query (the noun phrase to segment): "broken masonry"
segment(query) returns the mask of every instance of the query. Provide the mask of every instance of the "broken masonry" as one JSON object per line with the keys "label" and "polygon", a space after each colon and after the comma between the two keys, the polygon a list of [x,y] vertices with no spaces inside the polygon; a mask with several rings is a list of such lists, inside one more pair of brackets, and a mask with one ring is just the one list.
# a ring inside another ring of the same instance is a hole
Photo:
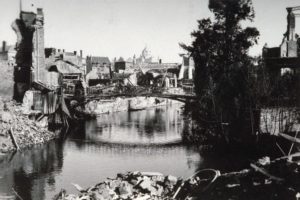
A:
{"label": "broken masonry", "polygon": [[16,62],[14,68],[14,90],[13,99],[18,102],[22,102],[25,92],[30,89],[31,83],[43,75],[38,68],[45,68],[41,65],[45,65],[44,46],[44,30],[43,28],[44,18],[42,9],[37,9],[37,14],[32,12],[20,11],[20,17],[13,22],[11,26],[15,32],[17,36],[16,51]]}

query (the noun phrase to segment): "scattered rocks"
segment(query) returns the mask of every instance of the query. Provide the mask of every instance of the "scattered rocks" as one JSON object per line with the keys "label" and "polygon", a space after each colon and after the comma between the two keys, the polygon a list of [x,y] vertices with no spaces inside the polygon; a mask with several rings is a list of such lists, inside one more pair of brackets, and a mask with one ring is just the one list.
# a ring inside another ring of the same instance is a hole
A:
{"label": "scattered rocks", "polygon": [[11,114],[7,111],[3,111],[1,114],[1,121],[7,123],[11,123],[13,120],[13,118]]}
{"label": "scattered rocks", "polygon": [[79,190],[80,194],[76,195],[72,194],[66,194],[66,190],[63,190],[53,199],[58,200],[66,200],[89,199],[100,200],[127,199],[150,200],[172,199],[172,197],[175,193],[177,188],[182,184],[182,180],[177,178],[173,176],[165,176],[159,173],[133,172],[129,172],[124,174],[118,174],[116,178],[112,179],[108,179],[96,185],[85,190],[81,189],[81,187],[75,184],[77,189]]}
{"label": "scattered rocks", "polygon": [[201,199],[230,199],[234,200],[241,199],[257,199],[261,200],[270,199],[297,199],[297,195],[300,190],[300,172],[299,174],[300,168],[299,153],[298,153],[285,157],[279,158],[272,160],[268,157],[263,157],[256,162],[250,164],[251,169],[247,169],[237,172],[233,172],[225,173],[218,177],[213,186],[201,194]]}
{"label": "scattered rocks", "polygon": [[[29,115],[23,112],[22,106],[13,101],[5,101],[0,98],[0,153],[7,153],[16,149],[16,148],[12,141],[11,134],[13,134],[16,142],[20,148],[24,148],[36,144],[43,143],[55,138],[56,134],[52,132],[48,131],[47,122],[46,118],[39,122],[34,121],[36,120],[31,120]],[[13,133],[10,133],[11,129]]]}
{"label": "scattered rocks", "polygon": [[272,160],[268,157],[263,157],[256,162],[250,164],[250,168],[235,172],[230,172],[221,174],[220,171],[212,169],[202,169],[197,172],[187,180],[183,180],[173,176],[165,176],[159,173],[145,172],[130,172],[123,174],[118,174],[116,178],[110,178],[96,185],[85,190],[79,186],[75,185],[80,194],[76,195],[72,194],[68,194],[63,189],[53,200],[81,200],[124,199],[150,200],[173,199],[183,200],[190,199],[230,199],[234,200],[243,199],[300,199],[300,172],[300,152]]}

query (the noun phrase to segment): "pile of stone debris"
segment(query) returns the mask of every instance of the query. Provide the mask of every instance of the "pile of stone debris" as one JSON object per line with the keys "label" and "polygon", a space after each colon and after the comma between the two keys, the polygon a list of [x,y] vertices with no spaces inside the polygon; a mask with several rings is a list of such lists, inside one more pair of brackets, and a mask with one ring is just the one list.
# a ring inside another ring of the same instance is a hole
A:
{"label": "pile of stone debris", "polygon": [[175,199],[179,200],[194,199],[207,199],[211,200],[218,199],[230,199],[234,200],[243,199],[257,199],[261,200],[270,199],[300,199],[300,163],[299,161],[300,153],[297,152],[288,156],[281,157],[271,161],[269,157],[265,157],[254,163],[250,163],[250,168],[239,171],[220,174],[220,171],[212,169],[202,169],[186,180],[183,180],[173,176],[165,176],[159,173],[143,172],[129,172],[125,174],[118,174],[116,178],[112,179],[108,178],[107,180],[87,189],[82,189],[79,185],[73,184],[81,194],[67,194],[64,189],[52,199],[57,200],[85,200],[124,199],[147,200]]}
{"label": "pile of stone debris", "polygon": [[66,194],[66,190],[63,190],[57,195],[52,199],[59,200],[71,200],[86,199],[84,200],[92,199],[99,200],[126,199],[149,200],[172,199],[176,191],[181,185],[183,181],[182,180],[170,175],[165,177],[163,174],[154,172],[129,172],[124,174],[118,174],[116,178],[113,179],[109,178],[107,180],[87,189],[82,189],[79,185],[73,184],[81,193],[77,195],[73,194]]}
{"label": "pile of stone debris", "polygon": [[56,134],[52,132],[48,131],[48,123],[46,118],[45,118],[38,122],[35,120],[31,120],[30,118],[33,113],[28,112],[24,112],[24,108],[20,105],[13,101],[5,101],[0,98],[0,153],[7,153],[14,150],[24,148],[36,144],[43,143],[55,138]]}

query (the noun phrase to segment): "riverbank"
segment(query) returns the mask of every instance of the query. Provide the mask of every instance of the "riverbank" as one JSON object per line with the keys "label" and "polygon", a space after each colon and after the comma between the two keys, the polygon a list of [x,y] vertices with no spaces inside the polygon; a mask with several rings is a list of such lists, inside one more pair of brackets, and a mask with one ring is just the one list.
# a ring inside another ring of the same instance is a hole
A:
{"label": "riverbank", "polygon": [[59,200],[88,199],[102,200],[103,199],[136,199],[140,200],[181,199],[234,199],[300,199],[299,173],[300,169],[299,165],[300,163],[298,158],[300,154],[297,153],[292,155],[279,158],[271,161],[269,157],[264,157],[255,162],[249,164],[249,168],[238,171],[222,173],[218,170],[212,169],[202,169],[198,171],[192,176],[186,180],[170,175],[166,175],[156,172],[130,172],[122,174],[117,174],[116,178],[109,178],[89,188],[85,189],[76,184],[72,184],[79,192],[79,194],[68,194],[64,189],[52,199]]}
{"label": "riverbank", "polygon": [[20,150],[33,145],[38,144],[45,143],[57,137],[56,133],[48,131],[48,123],[46,117],[39,121],[29,119],[32,117],[33,113],[25,112],[23,107],[15,102],[8,100],[4,100],[0,98],[0,155],[4,155],[8,153],[16,150]]}
{"label": "riverbank", "polygon": [[95,115],[105,114],[118,112],[127,111],[132,111],[143,110],[148,108],[162,106],[170,104],[179,103],[178,101],[167,99],[152,97],[132,97],[130,98],[119,98],[107,100],[95,100],[90,102],[86,104],[85,108],[87,113]]}
{"label": "riverbank", "polygon": [[108,178],[104,181],[99,183],[98,184],[87,189],[82,189],[78,184],[73,184],[76,189],[81,193],[77,195],[73,194],[66,194],[66,190],[63,190],[52,199],[57,200],[62,200],[85,199],[93,199],[98,200],[103,199],[107,200],[118,199],[131,199],[150,200],[148,199],[163,200],[172,199],[176,191],[180,186],[183,180],[171,175],[165,177],[163,174],[154,172],[130,172],[122,174],[118,174],[116,178]]}

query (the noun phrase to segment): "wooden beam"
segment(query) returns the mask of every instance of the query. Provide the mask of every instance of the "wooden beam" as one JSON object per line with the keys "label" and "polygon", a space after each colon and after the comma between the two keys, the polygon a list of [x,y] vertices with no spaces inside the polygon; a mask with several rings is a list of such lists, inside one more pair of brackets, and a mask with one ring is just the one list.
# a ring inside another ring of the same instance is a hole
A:
{"label": "wooden beam", "polygon": [[278,135],[294,143],[296,143],[300,144],[300,139],[295,137],[293,137],[283,133],[279,133]]}
{"label": "wooden beam", "polygon": [[11,137],[14,145],[15,145],[16,149],[19,150],[20,149],[14,136],[13,130],[12,126],[9,131]]}
{"label": "wooden beam", "polygon": [[259,172],[268,177],[271,179],[275,180],[276,181],[283,181],[284,179],[277,177],[273,175],[269,174],[270,173],[263,168],[259,167],[254,164],[251,163],[250,165],[255,171]]}

